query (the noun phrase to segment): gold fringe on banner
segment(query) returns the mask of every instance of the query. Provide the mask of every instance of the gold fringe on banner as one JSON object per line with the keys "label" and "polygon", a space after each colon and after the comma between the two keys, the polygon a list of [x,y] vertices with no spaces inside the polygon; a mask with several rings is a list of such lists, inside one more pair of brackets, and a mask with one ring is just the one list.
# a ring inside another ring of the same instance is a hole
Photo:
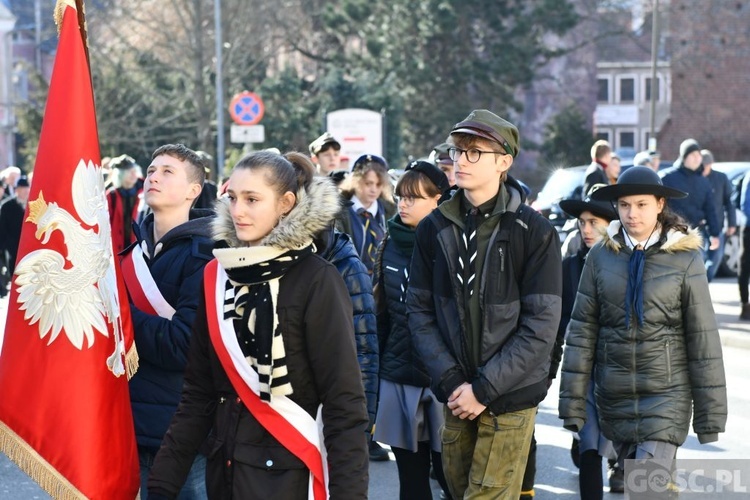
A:
{"label": "gold fringe on banner", "polygon": [[62,28],[62,25],[64,10],[66,6],[69,6],[76,10],[75,0],[57,0],[54,11],[54,20],[57,27],[58,37]]}
{"label": "gold fringe on banner", "polygon": [[78,500],[87,498],[19,436],[3,422],[0,420],[0,450],[43,489],[56,500]]}
{"label": "gold fringe on banner", "polygon": [[137,371],[139,367],[139,356],[136,347],[135,342],[133,344],[126,354],[125,356],[126,370],[126,374],[128,381],[134,376]]}

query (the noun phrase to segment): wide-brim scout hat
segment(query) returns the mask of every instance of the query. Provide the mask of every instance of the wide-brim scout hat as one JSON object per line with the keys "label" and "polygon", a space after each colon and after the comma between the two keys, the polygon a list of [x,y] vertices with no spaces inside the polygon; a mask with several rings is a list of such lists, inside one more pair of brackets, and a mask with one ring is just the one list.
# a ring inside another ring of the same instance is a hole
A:
{"label": "wide-brim scout hat", "polygon": [[640,195],[654,195],[658,197],[673,198],[684,198],[688,196],[688,193],[672,188],[663,185],[662,181],[658,174],[648,167],[640,166],[634,166],[625,171],[619,178],[615,185],[606,186],[591,193],[591,199],[597,201],[613,201],[625,196]]}
{"label": "wide-brim scout hat", "polygon": [[603,184],[595,184],[591,189],[588,196],[584,200],[578,199],[566,199],[559,202],[559,206],[565,213],[574,218],[579,218],[582,213],[588,211],[598,217],[611,221],[617,219],[618,215],[611,203],[603,201],[596,201],[591,199],[591,193],[592,193],[607,186]]}

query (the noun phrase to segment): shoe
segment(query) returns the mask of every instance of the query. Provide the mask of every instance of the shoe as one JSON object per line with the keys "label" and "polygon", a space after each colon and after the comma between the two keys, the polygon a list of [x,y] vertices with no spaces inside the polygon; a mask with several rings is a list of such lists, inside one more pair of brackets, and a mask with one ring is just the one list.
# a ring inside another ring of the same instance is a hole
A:
{"label": "shoe", "polygon": [[576,468],[580,468],[580,459],[579,444],[579,440],[574,437],[573,440],[570,451],[572,460]]}
{"label": "shoe", "polygon": [[615,461],[609,461],[608,466],[609,471],[608,472],[609,488],[611,493],[624,493],[624,470],[618,466]]}
{"label": "shoe", "polygon": [[525,491],[521,491],[520,495],[519,500],[533,500],[535,495],[535,491],[532,489]]}
{"label": "shoe", "polygon": [[750,320],[750,304],[746,303],[742,303],[741,313],[739,317],[740,320]]}
{"label": "shoe", "polygon": [[390,459],[388,450],[382,447],[375,441],[370,441],[369,446],[369,459],[372,461],[389,461]]}

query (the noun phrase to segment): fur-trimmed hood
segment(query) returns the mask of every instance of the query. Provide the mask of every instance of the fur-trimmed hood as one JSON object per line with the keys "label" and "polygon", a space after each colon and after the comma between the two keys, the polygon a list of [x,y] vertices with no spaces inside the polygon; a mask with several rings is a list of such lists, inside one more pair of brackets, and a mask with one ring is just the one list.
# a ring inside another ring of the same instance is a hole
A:
{"label": "fur-trimmed hood", "polygon": [[[674,253],[686,251],[700,250],[703,246],[703,239],[697,229],[690,228],[687,234],[677,230],[673,229],[668,230],[666,236],[664,234],[660,239],[660,250],[669,253]],[[621,232],[622,226],[620,220],[614,220],[609,224],[604,235],[603,244],[608,248],[616,253],[620,251],[623,245]]]}
{"label": "fur-trimmed hood", "polygon": [[[301,189],[297,194],[297,204],[261,242],[261,245],[285,249],[298,249],[310,244],[315,234],[327,227],[340,210],[340,198],[336,186],[327,178],[315,177],[307,190]],[[230,213],[228,197],[217,200],[216,207],[217,216],[213,223],[213,237],[215,241],[225,241],[232,249],[247,246],[237,238],[236,233]]]}

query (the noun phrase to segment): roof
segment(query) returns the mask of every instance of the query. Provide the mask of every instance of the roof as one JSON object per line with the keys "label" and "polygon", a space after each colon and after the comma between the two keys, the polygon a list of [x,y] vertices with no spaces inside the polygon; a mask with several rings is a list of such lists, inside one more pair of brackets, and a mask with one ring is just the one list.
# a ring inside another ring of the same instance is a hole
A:
{"label": "roof", "polygon": [[[597,43],[598,61],[637,62],[651,62],[652,29],[652,16],[650,12],[645,15],[642,25],[635,30],[632,29],[632,14],[628,11],[615,11],[607,14],[610,19],[608,26],[609,35],[605,34]],[[665,44],[668,43],[667,30],[663,24],[666,20],[665,11],[661,12],[659,29],[661,40],[658,57],[660,61],[666,60],[665,51]]]}

